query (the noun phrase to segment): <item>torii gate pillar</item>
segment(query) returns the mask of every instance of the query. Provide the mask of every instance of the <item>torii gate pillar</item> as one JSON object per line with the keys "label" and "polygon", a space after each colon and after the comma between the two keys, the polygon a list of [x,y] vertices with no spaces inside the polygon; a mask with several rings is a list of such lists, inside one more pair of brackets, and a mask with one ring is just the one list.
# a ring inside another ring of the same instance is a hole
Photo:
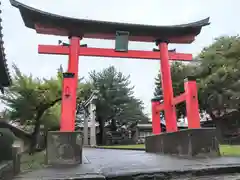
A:
{"label": "torii gate pillar", "polygon": [[167,121],[166,126],[167,132],[173,132],[177,131],[177,125],[176,110],[175,106],[172,105],[173,95],[173,91],[171,75],[171,71],[169,62],[168,49],[168,42],[166,41],[160,41],[158,45],[160,50],[160,57],[161,73],[162,81],[163,97],[164,103],[165,117]]}
{"label": "torii gate pillar", "polygon": [[[78,37],[69,37],[70,44],[69,47],[69,56],[68,69],[68,73],[72,73],[73,77],[70,78],[72,79],[66,78],[64,78],[63,83],[62,105],[61,120],[61,128],[60,126],[61,131],[67,131],[71,132],[75,130],[76,107],[77,103],[76,99],[77,97],[78,76],[78,63],[79,59],[80,43],[80,38]],[[67,100],[66,97],[66,93],[68,93],[69,98]]]}

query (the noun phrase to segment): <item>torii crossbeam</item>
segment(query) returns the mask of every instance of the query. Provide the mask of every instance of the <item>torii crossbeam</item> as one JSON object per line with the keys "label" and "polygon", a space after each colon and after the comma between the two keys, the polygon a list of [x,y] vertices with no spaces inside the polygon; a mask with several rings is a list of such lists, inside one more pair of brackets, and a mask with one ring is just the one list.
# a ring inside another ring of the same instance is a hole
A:
{"label": "torii crossbeam", "polygon": [[[170,68],[169,60],[188,61],[192,61],[192,55],[174,52],[169,52],[168,47],[168,43],[192,43],[203,27],[209,24],[209,18],[192,23],[173,26],[154,26],[134,24],[118,23],[70,18],[52,14],[29,7],[14,0],[10,0],[13,6],[17,7],[20,11],[25,24],[29,28],[33,29],[40,34],[68,36],[70,41],[69,45],[39,45],[38,50],[39,54],[48,54],[69,55],[68,72],[74,74],[73,79],[68,87],[66,93],[66,86],[63,90],[62,110],[66,113],[62,113],[61,124],[61,131],[74,131],[76,103],[76,92],[78,77],[78,72],[79,56],[89,56],[112,57],[130,58],[159,60],[161,68],[164,104],[160,105],[159,102],[153,102],[153,114],[152,125],[154,134],[158,134],[161,132],[160,125],[160,118],[159,114],[160,110],[164,110],[165,114],[167,132],[172,132],[177,131],[177,123],[175,105],[182,101],[186,101],[187,107],[187,115],[189,124],[189,128],[196,128],[200,127],[200,121],[198,107],[196,83],[192,80],[185,82],[185,93],[177,97],[173,97],[173,92]],[[110,39],[116,39],[116,35],[119,32],[124,32],[129,41],[150,42],[155,42],[160,51],[153,51],[125,50],[124,52],[120,52],[116,49],[118,48],[112,49],[85,47],[80,47],[80,40],[83,38]],[[67,92],[68,94],[67,98],[65,98]],[[69,109],[66,111],[63,109]]]}

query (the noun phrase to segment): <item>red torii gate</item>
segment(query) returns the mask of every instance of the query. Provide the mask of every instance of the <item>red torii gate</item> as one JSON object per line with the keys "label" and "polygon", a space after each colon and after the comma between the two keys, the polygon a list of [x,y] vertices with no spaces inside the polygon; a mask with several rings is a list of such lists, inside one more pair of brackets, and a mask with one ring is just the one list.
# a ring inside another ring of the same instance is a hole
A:
{"label": "red torii gate", "polygon": [[[29,28],[36,30],[37,33],[42,34],[53,35],[68,36],[70,41],[69,45],[38,45],[38,52],[41,54],[69,55],[68,71],[65,75],[63,86],[62,104],[61,125],[61,131],[74,131],[75,123],[76,101],[76,93],[78,77],[78,62],[79,56],[90,56],[113,57],[130,58],[147,59],[160,60],[161,67],[164,105],[157,102],[152,101],[152,126],[154,135],[161,133],[160,122],[160,117],[159,112],[164,110],[166,123],[167,132],[172,132],[177,131],[177,123],[175,105],[181,102],[186,101],[187,116],[189,128],[200,128],[200,120],[198,107],[198,103],[196,82],[191,79],[185,82],[185,93],[177,97],[173,97],[173,92],[169,60],[192,61],[192,55],[168,51],[168,43],[192,43],[203,27],[209,24],[209,18],[196,22],[188,24],[172,26],[155,26],[109,22],[70,18],[52,14],[35,9],[18,2],[14,0],[10,0],[12,5],[19,9],[25,24]],[[127,50],[120,52],[115,49],[80,47],[80,40],[83,38],[110,39],[116,39],[116,31],[128,32],[127,38],[131,41],[150,42],[155,42],[160,51],[149,51]]]}

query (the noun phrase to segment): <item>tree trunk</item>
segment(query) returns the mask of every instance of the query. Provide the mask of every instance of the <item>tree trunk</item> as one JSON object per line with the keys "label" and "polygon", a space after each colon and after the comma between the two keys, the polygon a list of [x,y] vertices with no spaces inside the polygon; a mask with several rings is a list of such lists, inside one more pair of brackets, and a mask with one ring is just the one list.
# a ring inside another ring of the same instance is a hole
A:
{"label": "tree trunk", "polygon": [[220,143],[223,143],[224,140],[223,135],[223,130],[221,122],[221,118],[217,117],[210,111],[211,112],[207,112],[210,116],[212,120],[215,125],[217,132],[217,138]]}
{"label": "tree trunk", "polygon": [[116,131],[117,130],[116,119],[113,118],[111,121],[111,129],[112,131]]}
{"label": "tree trunk", "polygon": [[40,126],[41,124],[40,119],[42,116],[44,112],[45,111],[39,111],[37,114],[35,125],[34,130],[32,134],[32,136],[30,144],[30,154],[34,154],[36,149],[36,146],[38,142],[38,138],[40,131]]}
{"label": "tree trunk", "polygon": [[41,122],[40,120],[43,115],[45,111],[53,106],[62,99],[60,98],[57,99],[51,102],[46,104],[42,104],[41,106],[37,107],[37,114],[35,120],[36,120],[34,130],[32,134],[32,138],[30,144],[30,150],[29,154],[33,154],[34,153],[36,149],[36,145],[38,144],[38,137],[40,132],[40,128]]}
{"label": "tree trunk", "polygon": [[99,133],[100,135],[100,143],[99,141],[100,145],[104,145],[105,139],[104,126],[105,128],[105,121],[102,120],[102,117],[99,116],[98,119],[100,131]]}

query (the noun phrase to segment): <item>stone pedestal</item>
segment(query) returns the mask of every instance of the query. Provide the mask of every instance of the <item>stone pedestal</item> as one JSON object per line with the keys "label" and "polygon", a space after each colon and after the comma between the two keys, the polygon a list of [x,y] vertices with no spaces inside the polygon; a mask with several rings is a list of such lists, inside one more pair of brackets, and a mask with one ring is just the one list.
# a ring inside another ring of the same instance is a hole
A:
{"label": "stone pedestal", "polygon": [[49,131],[47,137],[47,149],[46,158],[47,164],[52,165],[68,165],[81,164],[82,162],[82,154],[83,138],[83,134],[80,132],[67,132],[53,131]]}
{"label": "stone pedestal", "polygon": [[167,154],[184,156],[193,157],[193,156],[208,157],[220,156],[219,145],[218,141],[217,140],[217,133],[215,128],[202,128],[198,129],[188,129],[170,133],[162,133],[158,135],[154,135],[146,137],[145,144],[146,142],[146,152],[159,153]]}

